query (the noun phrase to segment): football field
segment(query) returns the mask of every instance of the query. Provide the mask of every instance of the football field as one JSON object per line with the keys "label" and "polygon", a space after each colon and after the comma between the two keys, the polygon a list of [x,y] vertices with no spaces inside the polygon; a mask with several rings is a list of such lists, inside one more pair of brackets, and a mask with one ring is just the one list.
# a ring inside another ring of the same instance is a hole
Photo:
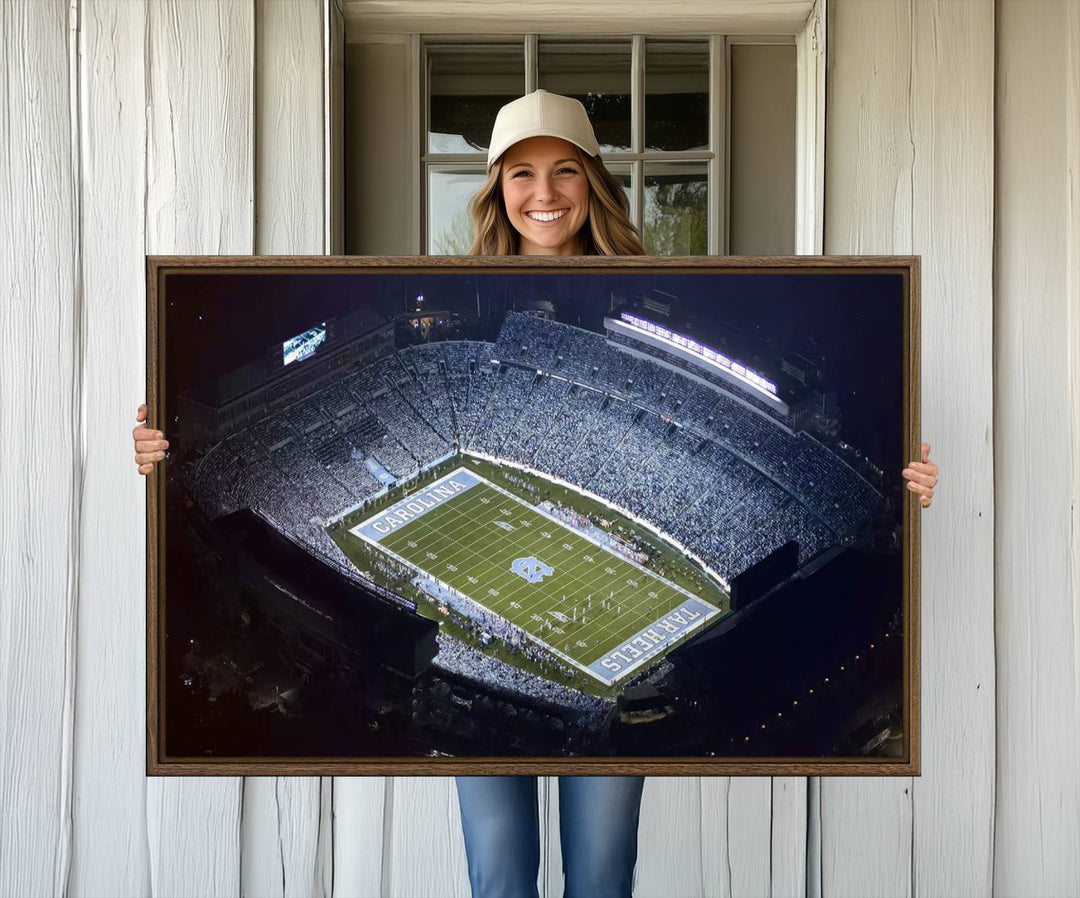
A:
{"label": "football field", "polygon": [[574,666],[609,684],[630,674],[720,613],[719,609],[613,551],[462,467],[423,487],[350,529],[350,533],[409,566],[424,578],[434,581],[433,594],[464,596],[516,626]]}

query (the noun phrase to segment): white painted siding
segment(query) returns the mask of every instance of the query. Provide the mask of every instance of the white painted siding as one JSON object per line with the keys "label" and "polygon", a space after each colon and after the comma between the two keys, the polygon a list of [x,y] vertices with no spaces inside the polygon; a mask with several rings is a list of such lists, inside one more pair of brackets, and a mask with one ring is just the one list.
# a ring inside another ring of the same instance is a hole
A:
{"label": "white painted siding", "polygon": [[[322,252],[335,225],[328,189],[326,26],[337,19],[335,0],[212,3],[45,0],[5,3],[0,21],[4,114],[0,119],[0,276],[0,721],[0,895],[466,896],[465,862],[453,782],[445,778],[144,778],[144,482],[132,469],[129,436],[144,377],[144,252]],[[832,1],[829,5],[825,249],[829,252],[922,254],[922,427],[943,470],[941,494],[923,521],[922,777],[916,778],[652,778],[645,787],[636,893],[640,896],[817,895],[1076,895],[1080,891],[1080,183],[1080,4]],[[561,895],[555,790],[545,782],[544,894]]]}
{"label": "white painted siding", "polygon": [[[254,251],[253,103],[254,83],[254,3],[194,4],[175,0],[147,6],[148,79],[146,253],[248,254]],[[241,858],[244,782],[238,777],[203,778],[155,777],[147,780],[147,818],[152,894],[234,896],[242,889]],[[160,410],[150,409],[151,422],[160,423]],[[156,475],[147,488],[160,485]]]}
{"label": "white painted siding", "polygon": [[79,6],[82,248],[81,258],[85,340],[82,361],[85,464],[78,591],[79,631],[75,673],[76,700],[73,781],[71,894],[134,897],[150,894],[151,876],[147,840],[145,757],[145,525],[145,482],[132,474],[131,439],[135,410],[145,396],[145,297],[147,85],[144,40],[149,10],[142,4],[98,0]]}
{"label": "white painted siding", "polygon": [[994,801],[994,603],[993,562],[992,343],[994,6],[977,2],[890,3],[830,2],[825,241],[826,253],[912,253],[922,255],[922,432],[943,472],[941,494],[922,522],[922,777],[914,778],[825,779],[821,780],[822,895],[991,895],[991,841]]}
{"label": "white painted siding", "polygon": [[358,898],[377,898],[388,893],[383,887],[383,873],[384,859],[389,853],[389,843],[385,836],[385,824],[392,812],[391,791],[394,778],[355,777],[334,779],[333,825],[334,831],[333,878],[333,896],[354,896]]}
{"label": "white painted siding", "polygon": [[0,713],[5,737],[0,742],[0,892],[6,895],[50,894],[62,890],[70,861],[70,782],[77,626],[78,528],[82,470],[79,358],[82,316],[78,258],[75,101],[71,93],[68,7],[64,2],[5,5],[0,21],[3,114],[0,118],[3,199],[0,203],[0,519]]}
{"label": "white painted siding", "polygon": [[392,796],[385,822],[382,862],[383,877],[381,894],[393,898],[410,898],[417,895],[437,895],[449,898],[466,898],[470,894],[456,788],[452,778],[398,777],[392,780]]}
{"label": "white painted siding", "polygon": [[[320,0],[265,0],[255,5],[254,94],[254,251],[258,254],[318,254],[326,251],[324,120],[323,9]],[[249,777],[244,780],[241,831],[241,895],[262,898],[329,895],[332,878],[332,832],[323,832],[324,802],[331,803],[332,780],[315,777]]]}
{"label": "white painted siding", "polygon": [[[826,131],[825,253],[912,254],[911,164],[914,152],[910,137],[910,74],[912,42],[910,5],[890,2],[871,12],[864,4],[830,1],[828,8],[828,55]],[[821,778],[819,814],[821,895],[860,896],[912,895],[912,828],[911,777],[850,780]],[[923,566],[929,560],[924,543]],[[940,499],[935,514],[947,503]]]}
{"label": "white painted siding", "polygon": [[255,5],[254,134],[255,174],[255,251],[259,254],[319,254],[326,251],[324,184],[328,177],[325,167],[325,90],[322,0],[261,0]]}
{"label": "white painted siding", "polygon": [[995,890],[1001,894],[1080,895],[1080,501],[1080,329],[1080,11],[1075,4],[1009,2],[1000,5],[998,88],[998,166],[995,347],[996,580],[997,688],[997,813],[993,837]]}

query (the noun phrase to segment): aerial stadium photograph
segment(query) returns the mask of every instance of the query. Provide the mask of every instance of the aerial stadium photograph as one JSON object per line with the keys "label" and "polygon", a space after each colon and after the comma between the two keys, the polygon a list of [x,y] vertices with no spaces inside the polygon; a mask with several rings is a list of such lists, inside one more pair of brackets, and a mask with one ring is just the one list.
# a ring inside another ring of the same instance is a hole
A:
{"label": "aerial stadium photograph", "polygon": [[154,664],[161,757],[192,760],[313,758],[334,759],[899,759],[910,738],[903,469],[910,398],[907,268],[528,267],[478,263],[429,267],[412,263],[325,268],[186,267],[157,280],[157,395],[171,450],[159,489]]}

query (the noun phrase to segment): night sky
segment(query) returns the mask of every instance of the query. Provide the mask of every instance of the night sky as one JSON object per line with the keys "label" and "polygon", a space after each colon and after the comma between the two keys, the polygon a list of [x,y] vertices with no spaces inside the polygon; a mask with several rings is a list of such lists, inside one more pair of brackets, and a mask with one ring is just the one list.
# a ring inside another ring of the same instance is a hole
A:
{"label": "night sky", "polygon": [[424,308],[458,312],[464,324],[461,338],[494,340],[506,309],[533,299],[552,300],[561,321],[599,331],[613,297],[629,299],[647,294],[673,302],[672,320],[649,316],[708,345],[733,327],[757,337],[783,354],[800,353],[818,363],[838,395],[843,414],[842,438],[866,452],[887,470],[902,468],[903,282],[898,274],[843,274],[809,272],[755,274],[707,273],[528,273],[397,274],[362,268],[351,274],[174,274],[166,277],[166,398],[207,383],[265,354],[269,348],[316,324],[368,304],[388,320],[412,307],[416,295],[425,296]]}

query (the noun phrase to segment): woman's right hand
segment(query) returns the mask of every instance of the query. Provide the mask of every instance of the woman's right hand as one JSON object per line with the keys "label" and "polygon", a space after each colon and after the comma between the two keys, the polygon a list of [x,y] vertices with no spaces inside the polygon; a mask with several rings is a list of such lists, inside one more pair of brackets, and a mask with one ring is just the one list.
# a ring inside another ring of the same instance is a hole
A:
{"label": "woman's right hand", "polygon": [[[162,432],[151,429],[141,423],[132,430],[135,452],[135,461],[138,466],[139,473],[144,475],[150,472],[156,463],[165,458],[165,451],[169,445]],[[140,422],[145,422],[147,417],[147,406],[143,403],[139,408],[135,419]]]}

